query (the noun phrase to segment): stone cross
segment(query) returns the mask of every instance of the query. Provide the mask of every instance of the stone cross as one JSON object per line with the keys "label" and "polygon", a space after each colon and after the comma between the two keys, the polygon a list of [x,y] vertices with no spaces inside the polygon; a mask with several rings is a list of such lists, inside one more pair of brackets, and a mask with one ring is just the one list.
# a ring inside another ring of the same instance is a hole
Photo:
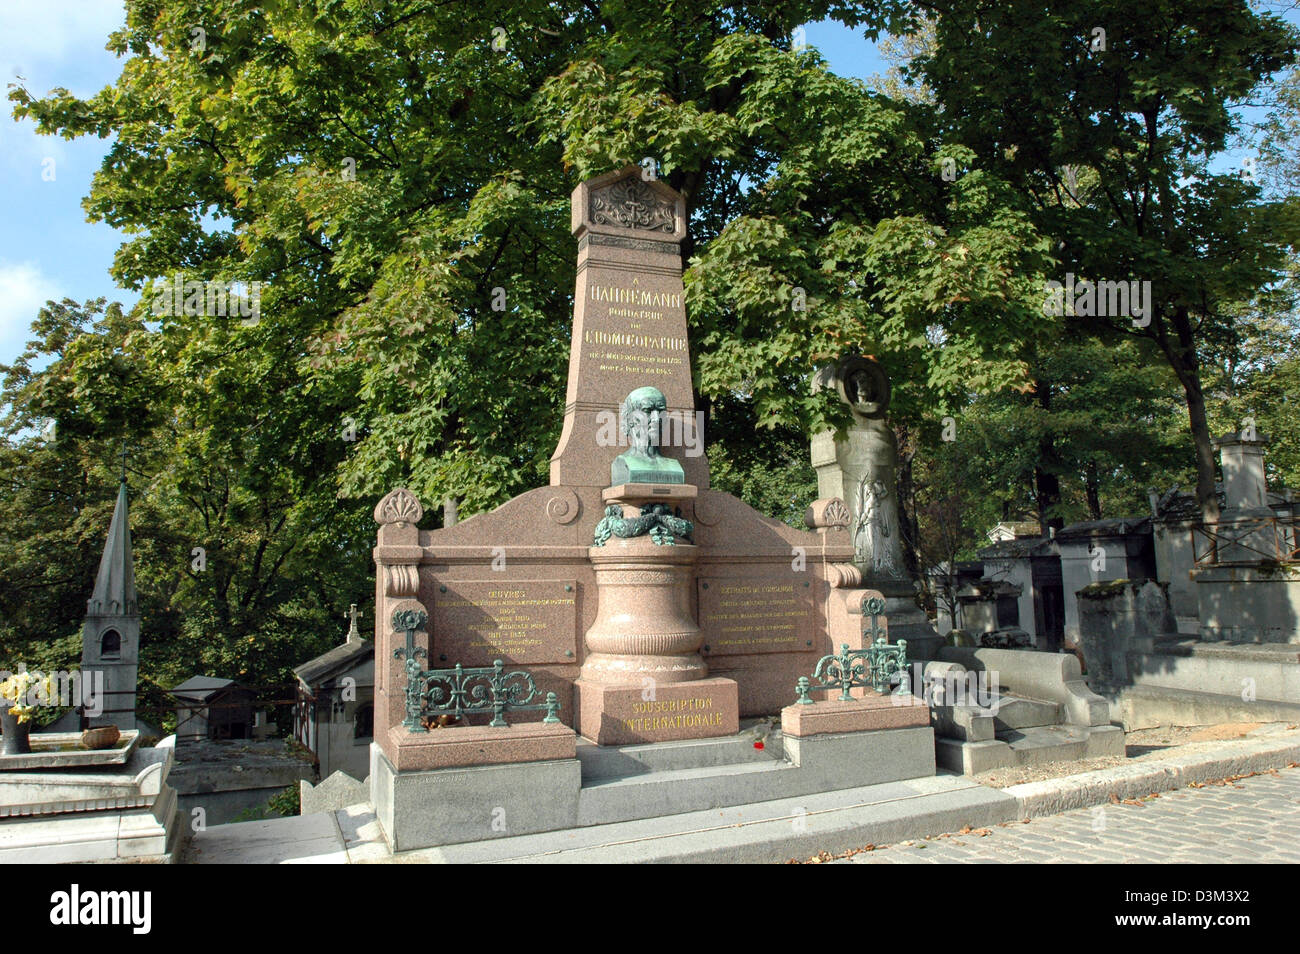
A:
{"label": "stone cross", "polygon": [[347,642],[361,641],[361,637],[358,626],[358,619],[357,604],[350,604],[349,616],[350,620],[350,627],[347,636]]}

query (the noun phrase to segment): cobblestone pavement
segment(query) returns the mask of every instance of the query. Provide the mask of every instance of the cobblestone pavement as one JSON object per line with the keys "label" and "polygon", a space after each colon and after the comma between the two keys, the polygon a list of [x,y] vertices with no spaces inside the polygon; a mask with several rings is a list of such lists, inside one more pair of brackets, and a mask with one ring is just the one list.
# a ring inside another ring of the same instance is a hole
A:
{"label": "cobblestone pavement", "polygon": [[1131,803],[1107,804],[1018,823],[894,845],[858,853],[838,863],[891,864],[942,863],[1300,863],[1300,768],[1287,768],[1222,785],[1213,784],[1167,792]]}

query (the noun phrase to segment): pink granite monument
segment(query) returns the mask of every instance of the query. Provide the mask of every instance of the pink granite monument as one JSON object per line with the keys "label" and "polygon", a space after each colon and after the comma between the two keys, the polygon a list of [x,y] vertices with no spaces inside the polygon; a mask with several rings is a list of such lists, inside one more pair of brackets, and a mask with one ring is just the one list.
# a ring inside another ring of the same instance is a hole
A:
{"label": "pink granite monument", "polygon": [[[582,183],[573,193],[572,221],[578,249],[573,331],[563,432],[551,463],[550,483],[443,530],[419,531],[422,506],[408,490],[396,489],[378,504],[375,741],[394,765],[413,764],[398,753],[406,745],[426,750],[441,733],[414,734],[404,726],[406,673],[393,651],[404,644],[390,624],[395,610],[418,609],[428,614],[427,632],[416,634],[429,668],[491,665],[496,658],[530,673],[541,690],[558,693],[562,722],[601,745],[732,735],[741,716],[777,714],[793,701],[796,680],[841,645],[863,646],[863,591],[848,530],[850,514],[841,499],[820,500],[809,509],[804,532],[763,516],[732,496],[709,489],[709,467],[694,407],[679,244],[685,236],[685,203],[672,189],[633,166]],[[555,743],[548,731],[535,760],[553,759]],[[511,741],[511,760],[527,761],[525,742]],[[447,764],[437,756],[423,756],[420,764]],[[512,725],[540,714],[512,716]]]}

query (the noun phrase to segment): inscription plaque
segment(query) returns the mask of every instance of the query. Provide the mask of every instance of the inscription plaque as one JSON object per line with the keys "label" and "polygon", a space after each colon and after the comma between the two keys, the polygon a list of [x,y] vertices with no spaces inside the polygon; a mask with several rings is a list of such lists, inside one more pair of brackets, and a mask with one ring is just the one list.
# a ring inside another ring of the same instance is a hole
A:
{"label": "inscription plaque", "polygon": [[498,657],[508,664],[577,663],[578,625],[576,606],[577,584],[572,580],[485,581],[435,580],[433,599],[433,655],[428,668],[446,668],[459,663],[465,666],[489,666]]}
{"label": "inscription plaque", "polygon": [[745,577],[700,580],[698,584],[700,626],[704,633],[709,656],[748,653],[809,651],[816,623],[812,589],[805,578],[777,578]]}

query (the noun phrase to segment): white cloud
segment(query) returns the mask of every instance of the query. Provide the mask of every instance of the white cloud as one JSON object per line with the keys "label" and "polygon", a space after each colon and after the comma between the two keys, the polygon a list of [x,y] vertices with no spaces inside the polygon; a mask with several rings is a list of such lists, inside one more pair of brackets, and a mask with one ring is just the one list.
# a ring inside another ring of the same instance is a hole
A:
{"label": "white cloud", "polygon": [[56,281],[43,273],[38,265],[32,262],[11,262],[0,260],[0,364],[12,360],[22,351],[28,338],[31,324],[48,299],[60,300],[64,294]]}

